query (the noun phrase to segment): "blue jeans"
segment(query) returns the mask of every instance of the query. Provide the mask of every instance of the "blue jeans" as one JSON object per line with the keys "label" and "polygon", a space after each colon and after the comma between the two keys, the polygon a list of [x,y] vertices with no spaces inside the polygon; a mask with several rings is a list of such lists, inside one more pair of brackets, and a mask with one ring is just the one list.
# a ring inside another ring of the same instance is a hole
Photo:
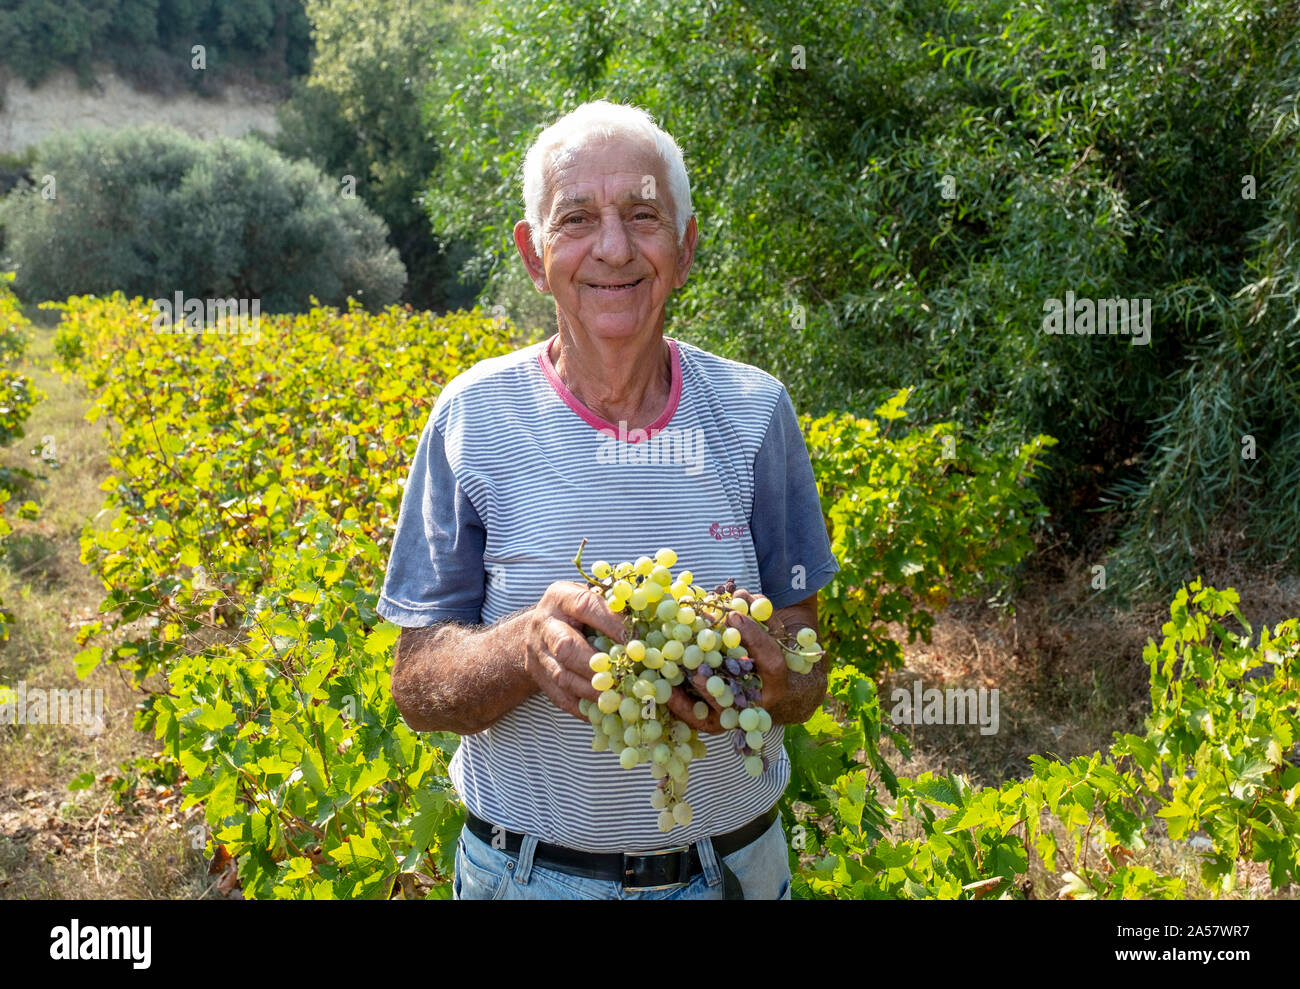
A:
{"label": "blue jeans", "polygon": [[[537,838],[528,834],[517,853],[498,850],[463,828],[457,847],[452,898],[468,900],[509,899],[581,900],[586,899],[667,900],[724,900],[723,876],[709,838],[704,838],[697,846],[703,869],[688,885],[674,889],[624,893],[621,883],[576,876],[535,865],[533,859]],[[723,859],[741,883],[746,899],[790,899],[790,873],[787,848],[780,815],[761,837]]]}

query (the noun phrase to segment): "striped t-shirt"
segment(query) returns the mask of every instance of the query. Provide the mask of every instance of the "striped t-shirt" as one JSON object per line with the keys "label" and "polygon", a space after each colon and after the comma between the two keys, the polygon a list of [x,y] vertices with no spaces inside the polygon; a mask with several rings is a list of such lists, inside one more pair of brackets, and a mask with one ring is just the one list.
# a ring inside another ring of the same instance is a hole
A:
{"label": "striped t-shirt", "polygon": [[[710,588],[733,577],[740,587],[767,595],[777,609],[799,602],[824,587],[839,568],[830,550],[810,463],[790,399],[782,383],[763,371],[670,339],[672,381],[668,405],[644,436],[602,420],[580,403],[557,376],[549,355],[551,340],[481,362],[445,386],[423,431],[406,486],[378,612],[399,626],[421,627],[445,620],[484,625],[536,604],[552,582],[580,578],[571,561],[583,537],[588,539],[583,562],[632,560],[670,546],[679,556],[673,572],[690,569],[697,584]],[[539,691],[480,733],[464,736],[450,764],[451,777],[469,811],[494,824],[556,844],[589,851],[634,851],[667,847],[734,830],[777,803],[790,773],[779,724],[765,735],[768,769],[756,779],[746,773],[729,733],[701,736],[709,752],[691,763],[687,799],[694,811],[691,825],[662,834],[649,800],[656,785],[646,764],[625,771],[611,753],[591,751],[592,726],[561,710]]]}

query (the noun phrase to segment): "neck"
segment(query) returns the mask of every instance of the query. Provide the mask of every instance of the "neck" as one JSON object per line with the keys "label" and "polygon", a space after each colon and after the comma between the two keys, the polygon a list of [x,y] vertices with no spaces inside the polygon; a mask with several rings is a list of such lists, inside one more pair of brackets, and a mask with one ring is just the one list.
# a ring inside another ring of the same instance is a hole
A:
{"label": "neck", "polygon": [[671,353],[659,327],[649,336],[611,341],[582,334],[560,320],[558,339],[551,345],[550,356],[558,377],[581,403],[599,417],[611,423],[626,422],[629,429],[645,429],[663,413],[671,390]]}

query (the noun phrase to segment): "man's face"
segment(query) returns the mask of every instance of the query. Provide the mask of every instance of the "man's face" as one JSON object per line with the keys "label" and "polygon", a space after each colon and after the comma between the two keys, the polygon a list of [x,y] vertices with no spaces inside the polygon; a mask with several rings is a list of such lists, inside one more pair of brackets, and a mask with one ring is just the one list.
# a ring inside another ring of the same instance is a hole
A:
{"label": "man's face", "polygon": [[534,271],[535,281],[544,273],[544,287],[554,295],[561,317],[580,334],[609,339],[632,337],[661,330],[665,303],[671,292],[683,285],[690,268],[696,236],[693,219],[679,250],[665,169],[654,152],[635,142],[616,139],[582,148],[570,156],[559,156],[552,167],[549,211],[544,215],[541,271]]}

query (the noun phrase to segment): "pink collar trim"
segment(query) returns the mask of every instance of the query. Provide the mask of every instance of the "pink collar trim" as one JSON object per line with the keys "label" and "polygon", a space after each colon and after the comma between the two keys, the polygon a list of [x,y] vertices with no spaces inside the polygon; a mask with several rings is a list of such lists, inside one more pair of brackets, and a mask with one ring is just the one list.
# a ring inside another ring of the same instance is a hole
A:
{"label": "pink collar trim", "polygon": [[[539,353],[538,361],[551,386],[568,407],[587,423],[598,430],[622,441],[640,442],[640,434],[634,439],[629,438],[625,424],[623,430],[596,415],[578,400],[560,378],[549,356],[550,345],[558,338],[558,333],[546,341]],[[663,413],[644,431],[647,439],[652,438],[669,423],[675,414],[679,404],[682,388],[682,377],[680,356],[676,341],[671,338],[666,338],[671,354],[671,384],[669,398]]]}

